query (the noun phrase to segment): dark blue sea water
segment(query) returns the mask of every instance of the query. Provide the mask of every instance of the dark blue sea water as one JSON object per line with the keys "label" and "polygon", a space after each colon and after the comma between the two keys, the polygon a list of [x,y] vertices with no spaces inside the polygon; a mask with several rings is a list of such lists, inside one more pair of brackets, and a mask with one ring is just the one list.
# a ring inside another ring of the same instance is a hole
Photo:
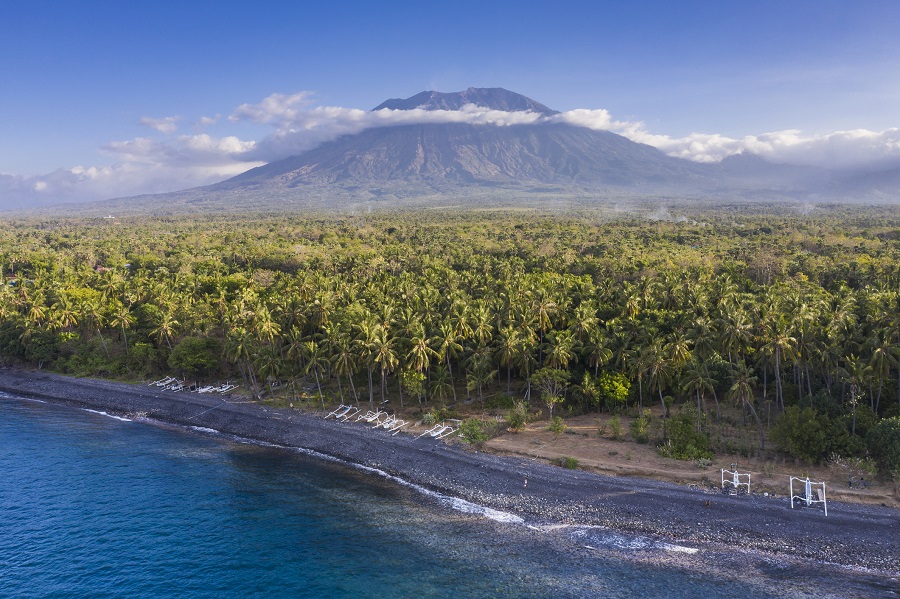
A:
{"label": "dark blue sea water", "polygon": [[581,527],[530,527],[511,518],[487,517],[473,506],[457,505],[370,472],[285,449],[248,444],[200,432],[114,419],[103,414],[0,396],[0,597],[653,597],[811,597],[888,596],[885,584],[871,577],[812,564],[786,564],[755,556],[716,553],[704,548],[688,548]]}

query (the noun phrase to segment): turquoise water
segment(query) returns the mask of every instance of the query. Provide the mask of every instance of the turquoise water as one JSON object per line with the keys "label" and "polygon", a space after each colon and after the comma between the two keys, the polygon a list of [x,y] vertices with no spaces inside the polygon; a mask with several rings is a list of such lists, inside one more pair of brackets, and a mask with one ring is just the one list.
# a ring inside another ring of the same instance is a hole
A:
{"label": "turquoise water", "polygon": [[0,398],[0,597],[448,597],[653,597],[888,596],[882,583],[828,568],[774,563],[766,559],[698,551],[590,528],[534,528],[448,507],[447,502],[372,473],[285,449],[248,444],[201,433],[121,420],[91,412],[12,398]]}

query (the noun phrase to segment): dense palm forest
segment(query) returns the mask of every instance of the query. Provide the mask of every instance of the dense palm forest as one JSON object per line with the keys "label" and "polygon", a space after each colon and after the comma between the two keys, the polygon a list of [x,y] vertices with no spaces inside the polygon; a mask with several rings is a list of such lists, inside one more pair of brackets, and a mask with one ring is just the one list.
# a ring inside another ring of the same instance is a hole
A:
{"label": "dense palm forest", "polygon": [[0,353],[7,364],[26,365],[80,375],[136,378],[174,372],[196,379],[236,378],[258,397],[277,390],[325,401],[403,402],[417,406],[451,406],[467,399],[542,407],[552,414],[602,410],[640,414],[650,407],[659,419],[687,418],[700,432],[715,425],[723,408],[738,409],[761,448],[773,440],[781,450],[813,463],[833,455],[871,456],[887,470],[900,469],[900,209],[821,206],[807,214],[785,208],[738,206],[644,216],[614,211],[559,215],[530,212],[402,212],[332,216],[262,215],[62,220],[8,219],[0,232]]}

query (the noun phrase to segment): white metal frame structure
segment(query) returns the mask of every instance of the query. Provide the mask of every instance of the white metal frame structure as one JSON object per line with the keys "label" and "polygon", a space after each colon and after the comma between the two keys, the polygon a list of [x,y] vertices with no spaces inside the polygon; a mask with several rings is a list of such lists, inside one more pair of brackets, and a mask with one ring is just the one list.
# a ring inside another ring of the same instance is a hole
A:
{"label": "white metal frame structure", "polygon": [[[809,478],[802,479],[798,477],[790,476],[790,483],[791,507],[793,510],[795,500],[804,504],[809,507],[813,504],[819,503],[823,504],[825,514],[827,517],[827,501],[825,493],[825,482],[811,482]],[[800,483],[798,491],[799,495],[795,494],[793,484],[795,480]],[[814,492],[816,492],[816,498],[812,497]],[[821,494],[818,493],[821,486]]]}
{"label": "white metal frame structure", "polygon": [[[726,485],[730,485],[736,492],[740,492],[741,487],[746,487],[746,493],[750,495],[750,473],[740,473],[737,469],[736,464],[732,464],[733,470],[721,469],[721,481],[723,492],[726,488]],[[730,479],[725,477],[726,473],[730,475]],[[741,480],[745,478],[747,480]]]}

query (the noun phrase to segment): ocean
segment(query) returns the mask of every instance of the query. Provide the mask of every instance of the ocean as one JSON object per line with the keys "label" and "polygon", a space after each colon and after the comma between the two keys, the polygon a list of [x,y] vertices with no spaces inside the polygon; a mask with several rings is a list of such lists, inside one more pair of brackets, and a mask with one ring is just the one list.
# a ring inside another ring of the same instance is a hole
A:
{"label": "ocean", "polygon": [[506,514],[434,494],[379,473],[294,450],[244,442],[207,431],[175,428],[36,401],[0,396],[0,597],[382,597],[804,597],[897,597],[882,578],[821,564],[777,561],[767,556],[717,551],[621,534],[594,527],[536,525]]}

